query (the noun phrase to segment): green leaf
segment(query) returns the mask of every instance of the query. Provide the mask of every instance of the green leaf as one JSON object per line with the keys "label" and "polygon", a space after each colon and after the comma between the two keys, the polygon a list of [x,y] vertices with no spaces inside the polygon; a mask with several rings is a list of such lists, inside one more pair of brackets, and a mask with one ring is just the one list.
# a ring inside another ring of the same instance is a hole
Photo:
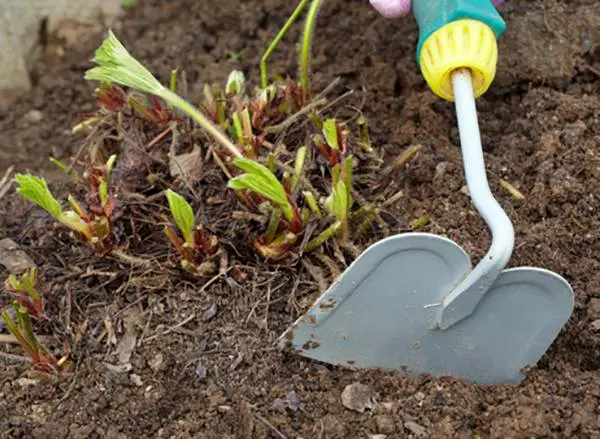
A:
{"label": "green leaf", "polygon": [[233,119],[233,129],[237,140],[241,143],[243,142],[244,138],[244,133],[242,124],[239,113],[237,111],[233,113],[232,121]]}
{"label": "green leaf", "polygon": [[296,155],[294,170],[294,177],[292,181],[292,185],[291,190],[294,191],[302,174],[304,166],[307,150],[307,146],[302,146],[304,147],[299,148]]}
{"label": "green leaf", "polygon": [[325,137],[327,143],[331,149],[335,150],[339,150],[338,136],[338,132],[337,125],[335,119],[326,119],[323,124],[323,134]]}
{"label": "green leaf", "polygon": [[68,211],[61,213],[58,220],[72,229],[77,231],[85,235],[88,239],[92,239],[93,236],[89,226],[76,212],[72,211]]}
{"label": "green leaf", "polygon": [[350,210],[353,204],[352,195],[352,186],[353,164],[353,156],[348,156],[345,160],[345,174],[344,174],[347,193],[347,210]]}
{"label": "green leaf", "polygon": [[133,88],[152,94],[161,95],[165,89],[157,79],[139,62],[130,54],[117,38],[111,30],[108,30],[108,36],[101,45],[96,51],[92,61],[99,65],[87,71],[84,76],[86,80],[97,80],[103,82],[114,83]]}
{"label": "green leaf", "polygon": [[176,223],[183,235],[186,242],[191,245],[194,246],[193,233],[194,221],[195,219],[192,207],[182,196],[169,189],[165,193],[168,200],[169,206],[171,213],[174,218]]}
{"label": "green leaf", "polygon": [[330,213],[334,215],[337,220],[342,221],[347,219],[348,206],[348,202],[347,191],[346,186],[343,180],[339,180],[333,189],[332,193],[326,201],[326,206]]}
{"label": "green leaf", "polygon": [[108,201],[108,186],[106,182],[107,181],[102,180],[99,184],[98,189],[101,205],[104,207]]}
{"label": "green leaf", "polygon": [[334,223],[316,237],[309,242],[304,249],[304,251],[309,252],[314,250],[322,245],[327,241],[332,238],[341,230],[342,224],[339,220]]}
{"label": "green leaf", "polygon": [[242,158],[234,161],[235,165],[247,173],[230,180],[229,185],[234,189],[249,189],[261,195],[282,207],[285,211],[288,207],[291,215],[292,207],[289,202],[286,195],[285,190],[273,172],[266,167],[256,161]]}
{"label": "green leaf", "polygon": [[225,90],[227,94],[233,94],[242,95],[244,94],[246,81],[245,76],[243,72],[238,70],[233,70],[230,74],[227,81]]}
{"label": "green leaf", "polygon": [[171,70],[170,79],[170,86],[169,88],[172,93],[176,93],[177,89],[177,75],[178,71],[177,69],[173,69]]}
{"label": "green leaf", "polygon": [[50,191],[45,180],[39,176],[29,175],[17,174],[14,179],[19,185],[17,192],[24,197],[33,202],[48,212],[49,214],[58,219],[61,215],[62,209],[59,202],[54,197]]}
{"label": "green leaf", "polygon": [[21,291],[22,289],[22,285],[21,283],[14,274],[10,274],[5,282],[5,284],[16,291]]}
{"label": "green leaf", "polygon": [[293,219],[293,209],[287,198],[285,190],[283,186],[272,172],[268,168],[253,160],[245,159],[237,159],[234,163],[247,173],[234,178],[229,181],[229,187],[235,190],[249,190],[262,196],[277,204],[283,211],[288,220]]}
{"label": "green leaf", "polygon": [[371,144],[369,129],[368,124],[366,120],[362,114],[357,121],[358,126],[359,124],[360,134],[360,144],[362,148],[365,152],[369,153],[373,151]]}
{"label": "green leaf", "polygon": [[96,51],[92,61],[99,65],[87,71],[84,76],[86,80],[95,80],[105,83],[115,83],[157,96],[165,100],[169,104],[186,113],[211,135],[235,157],[244,157],[238,149],[222,131],[201,112],[187,101],[165,87],[138,61],[130,54],[116,37],[110,29],[109,36],[105,39],[100,47]]}
{"label": "green leaf", "polygon": [[112,154],[107,161],[106,166],[106,170],[107,178],[110,177],[110,173],[111,175],[113,169],[116,162],[117,156],[116,154]]}
{"label": "green leaf", "polygon": [[322,213],[319,207],[315,197],[313,193],[309,191],[304,191],[303,194],[311,211],[320,219],[322,219]]}

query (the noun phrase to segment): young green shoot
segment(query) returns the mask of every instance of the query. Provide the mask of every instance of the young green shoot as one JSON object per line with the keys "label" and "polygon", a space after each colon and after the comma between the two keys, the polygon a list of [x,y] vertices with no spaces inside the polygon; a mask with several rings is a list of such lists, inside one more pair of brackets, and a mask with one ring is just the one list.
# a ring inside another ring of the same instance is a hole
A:
{"label": "young green shoot", "polygon": [[253,243],[258,251],[265,259],[281,259],[294,246],[302,233],[304,223],[293,197],[283,184],[277,178],[271,169],[255,161],[247,159],[237,159],[234,163],[245,172],[229,181],[228,186],[237,192],[248,191],[253,196],[258,198],[259,211],[268,215],[268,223],[266,232]]}
{"label": "young green shoot", "polygon": [[[332,186],[330,195],[324,201],[324,205],[327,212],[333,218],[334,222],[303,248],[304,252],[310,252],[321,246],[330,239],[337,239],[341,241],[346,241],[349,237],[349,222],[352,217],[351,213],[353,202],[351,193],[352,189],[352,156],[348,156],[342,163],[335,165],[332,169]],[[304,192],[305,198],[313,213],[315,213],[319,219],[324,218],[311,192]]]}
{"label": "young green shoot", "polygon": [[38,340],[33,330],[33,326],[32,321],[27,309],[15,301],[13,305],[15,319],[14,321],[8,311],[1,312],[1,316],[9,330],[33,362],[36,369],[45,373],[51,373],[57,370],[62,363],[53,356]]}
{"label": "young green shoot", "polygon": [[268,77],[267,62],[269,58],[291,27],[297,20],[303,10],[310,0],[301,0],[288,19],[270,44],[260,60],[261,84],[263,89],[266,89],[268,85]]}
{"label": "young green shoot", "polygon": [[338,236],[343,240],[346,240],[348,236],[348,225],[351,209],[353,204],[351,192],[352,184],[352,156],[348,156],[342,163],[335,166],[332,171],[332,186],[331,193],[325,202],[327,210],[340,224],[339,232]]}
{"label": "young green shoot", "polygon": [[81,241],[86,242],[100,255],[105,255],[113,249],[114,241],[111,219],[116,200],[109,193],[108,181],[116,160],[116,155],[112,155],[107,161],[105,165],[92,167],[88,175],[88,186],[95,199],[90,202],[90,213],[87,213],[72,195],[68,196],[67,200],[72,210],[64,210],[59,202],[52,194],[43,178],[28,174],[17,174],[14,178],[18,185],[17,193],[42,208],[59,222],[68,227]]}
{"label": "young green shoot", "polygon": [[208,233],[200,227],[195,226],[195,216],[191,205],[186,201],[184,197],[169,189],[165,193],[171,214],[183,238],[183,243],[179,238],[173,228],[169,226],[165,227],[164,232],[179,254],[181,258],[181,265],[186,271],[199,274],[204,274],[213,266],[207,259],[214,254],[218,248],[218,241],[216,237]]}
{"label": "young green shoot", "polygon": [[345,124],[339,123],[334,118],[330,118],[323,121],[316,119],[312,120],[317,126],[321,126],[321,135],[318,134],[313,136],[313,141],[323,156],[329,163],[332,167],[340,163],[348,151],[349,135],[349,131]]}
{"label": "young green shoot", "polygon": [[291,179],[290,188],[289,187],[290,192],[294,192],[298,185],[299,179],[301,178],[303,171],[306,158],[307,150],[307,146],[302,146],[304,147],[299,148],[297,152],[295,162],[294,169],[294,173]]}
{"label": "young green shoot", "polygon": [[359,127],[360,139],[359,143],[364,152],[369,153],[373,152],[373,150],[371,142],[369,129],[367,119],[362,115],[358,118],[357,123]]}
{"label": "young green shoot", "polygon": [[83,235],[86,239],[91,240],[93,236],[89,226],[75,211],[64,211],[59,203],[50,191],[45,180],[41,177],[33,175],[15,174],[15,181],[19,186],[17,190],[19,194],[43,209],[57,220],[74,231]]}
{"label": "young green shoot", "polygon": [[30,315],[37,318],[45,318],[44,302],[37,288],[37,269],[34,267],[28,272],[22,274],[20,278],[11,273],[5,282],[6,291],[24,308],[25,308]]}
{"label": "young green shoot", "polygon": [[300,52],[300,82],[303,94],[303,101],[304,103],[308,102],[310,91],[310,77],[309,75],[312,43],[317,16],[322,2],[322,0],[313,0],[308,11],[304,30]]}
{"label": "young green shoot", "polygon": [[131,55],[110,29],[109,34],[102,44],[96,51],[93,60],[98,66],[88,70],[85,74],[85,79],[99,81],[103,83],[114,83],[156,96],[182,111],[193,119],[234,157],[242,157],[242,153],[238,149],[224,133],[200,111],[177,94],[161,84],[144,66]]}
{"label": "young green shoot", "polygon": [[79,181],[79,177],[77,173],[73,170],[70,169],[66,164],[59,160],[53,157],[50,157],[49,160],[52,164],[69,176],[73,183],[78,183]]}
{"label": "young green shoot", "polygon": [[226,94],[231,95],[236,95],[243,96],[245,91],[246,83],[245,77],[244,73],[238,70],[233,70],[230,74],[226,83],[226,89],[225,87]]}
{"label": "young green shoot", "polygon": [[[177,91],[177,79],[178,69],[172,69],[170,75],[169,88],[170,92],[175,94]],[[169,103],[168,107],[171,111],[173,108],[173,104]]]}
{"label": "young green shoot", "polygon": [[269,58],[291,27],[297,20],[300,15],[310,1],[310,6],[307,15],[299,53],[299,60],[300,82],[302,93],[302,103],[308,102],[310,83],[309,74],[312,43],[317,16],[322,2],[322,0],[301,0],[284,25],[277,34],[266,50],[260,61],[261,83],[263,89],[267,88],[268,84],[268,77],[267,62]]}
{"label": "young green shoot", "polygon": [[247,190],[271,201],[274,205],[282,210],[286,219],[290,222],[294,220],[295,213],[294,208],[290,202],[283,186],[274,174],[265,166],[253,160],[245,159],[238,159],[233,163],[246,172],[230,180],[228,186],[236,191]]}
{"label": "young green shoot", "polygon": [[338,129],[335,119],[326,119],[323,124],[322,131],[326,141],[329,146],[332,150],[339,150]]}

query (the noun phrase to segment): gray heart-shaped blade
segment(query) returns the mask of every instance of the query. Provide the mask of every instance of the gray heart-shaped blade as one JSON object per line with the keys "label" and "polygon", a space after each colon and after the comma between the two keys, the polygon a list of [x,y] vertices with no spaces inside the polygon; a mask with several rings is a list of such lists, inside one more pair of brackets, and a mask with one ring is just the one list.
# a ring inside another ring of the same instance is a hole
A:
{"label": "gray heart-shaped blade", "polygon": [[504,270],[471,315],[446,330],[436,329],[436,313],[444,296],[470,269],[469,258],[459,246],[444,238],[427,234],[408,234],[391,237],[372,246],[352,264],[334,285],[280,339],[281,346],[290,347],[300,355],[328,363],[355,368],[375,367],[403,371],[409,375],[431,374],[435,376],[452,375],[480,383],[519,383],[523,379],[522,368],[535,365],[556,337],[571,314],[573,307],[573,291],[562,277],[546,270],[526,267]]}

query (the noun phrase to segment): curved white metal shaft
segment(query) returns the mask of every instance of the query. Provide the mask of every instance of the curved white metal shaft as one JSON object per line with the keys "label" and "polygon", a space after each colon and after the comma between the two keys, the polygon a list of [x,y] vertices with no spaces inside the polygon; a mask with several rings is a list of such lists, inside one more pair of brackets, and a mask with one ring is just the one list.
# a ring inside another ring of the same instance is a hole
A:
{"label": "curved white metal shaft", "polygon": [[511,257],[514,245],[514,230],[510,220],[491,192],[488,184],[477,118],[477,113],[470,70],[466,69],[458,69],[452,75],[455,99],[455,105],[458,122],[465,174],[470,196],[476,208],[490,229],[492,236],[492,244],[486,255],[472,271],[444,298],[438,317],[437,325],[441,329],[448,328],[471,314],[485,294],[505,267]]}

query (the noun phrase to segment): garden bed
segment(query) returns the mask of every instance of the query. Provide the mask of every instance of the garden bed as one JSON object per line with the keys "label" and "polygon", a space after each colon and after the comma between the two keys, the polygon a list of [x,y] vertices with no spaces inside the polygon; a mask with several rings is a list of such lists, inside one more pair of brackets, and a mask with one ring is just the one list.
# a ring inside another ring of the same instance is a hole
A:
{"label": "garden bed", "polygon": [[[409,231],[413,220],[431,218],[420,230],[445,235],[461,244],[474,260],[485,254],[490,235],[466,196],[453,106],[432,95],[414,67],[417,30],[412,18],[390,22],[378,17],[365,1],[329,0],[320,12],[313,50],[312,86],[318,93],[340,78],[328,92],[336,118],[351,119],[361,110],[369,125],[373,154],[361,157],[356,186],[367,203],[380,206],[380,217],[342,256],[331,245],[328,261],[308,255],[266,262],[253,250],[252,239],[260,226],[234,214],[244,208],[226,189],[226,180],[212,161],[203,164],[200,187],[206,202],[202,216],[212,231],[221,236],[229,270],[225,276],[192,276],[170,262],[174,253],[149,212],[155,204],[167,205],[164,197],[139,200],[127,196],[120,230],[129,241],[128,259],[101,259],[75,242],[40,209],[9,191],[0,202],[0,238],[11,237],[37,262],[43,282],[53,288],[48,310],[55,318],[42,331],[74,342],[72,373],[35,384],[28,379],[28,366],[9,355],[23,355],[19,347],[1,344],[0,430],[7,437],[48,437],[365,438],[379,433],[389,438],[418,437],[598,437],[600,422],[600,161],[600,6],[592,0],[534,2],[513,0],[503,11],[509,27],[500,44],[499,72],[491,90],[477,102],[490,183],[518,232],[511,265],[541,266],[565,276],[575,289],[576,303],[574,315],[547,354],[521,386],[477,386],[453,378],[410,380],[380,371],[350,372],[281,353],[274,347],[277,338],[352,259],[352,253],[391,233]],[[293,9],[287,1],[172,1],[151,0],[134,9],[114,31],[129,51],[167,85],[173,67],[184,71],[190,96],[201,96],[204,83],[225,83],[231,70],[242,70],[251,84],[259,86],[258,62],[265,48]],[[71,128],[97,109],[93,89],[99,85],[82,79],[104,34],[61,55],[51,43],[36,70],[37,85],[31,96],[0,118],[3,136],[0,160],[2,174],[12,164],[16,171],[43,174],[59,199],[63,199],[70,181],[47,161],[50,155],[67,162],[87,145],[85,136],[71,134]],[[302,26],[295,26],[272,57],[270,71],[296,76],[296,46]],[[341,392],[354,382],[370,386],[379,404],[360,413],[343,406]],[[421,145],[416,156],[390,171],[389,164],[415,145]],[[525,197],[519,200],[499,186],[500,179],[511,182]],[[144,167],[132,157],[125,179]],[[289,143],[302,144],[304,134],[287,133]]]}

